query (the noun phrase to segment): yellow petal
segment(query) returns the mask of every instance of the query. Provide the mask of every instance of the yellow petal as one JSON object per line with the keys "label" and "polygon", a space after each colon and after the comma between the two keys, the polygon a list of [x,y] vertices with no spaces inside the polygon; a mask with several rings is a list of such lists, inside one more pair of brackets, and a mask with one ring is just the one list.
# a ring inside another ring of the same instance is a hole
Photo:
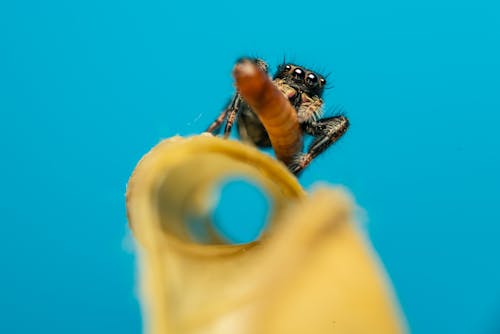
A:
{"label": "yellow petal", "polygon": [[[283,164],[253,148],[239,142],[220,139],[206,134],[189,138],[175,137],[161,142],[140,161],[129,182],[127,190],[127,211],[131,228],[140,245],[141,290],[146,333],[402,333],[406,331],[404,321],[382,268],[374,252],[353,220],[353,202],[343,190],[321,186],[308,196]],[[243,245],[227,245],[210,222],[210,214],[216,204],[212,198],[213,190],[226,180],[235,177],[242,177],[262,188],[272,200],[273,208],[268,228],[258,241]],[[187,222],[193,216],[205,221],[210,232],[205,244],[201,244],[193,241]]]}

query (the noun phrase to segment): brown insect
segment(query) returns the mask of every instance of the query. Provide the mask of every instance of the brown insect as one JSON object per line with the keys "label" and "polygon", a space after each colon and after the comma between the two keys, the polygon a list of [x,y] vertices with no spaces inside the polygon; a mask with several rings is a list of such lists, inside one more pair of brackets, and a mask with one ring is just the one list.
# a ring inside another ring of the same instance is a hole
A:
{"label": "brown insect", "polygon": [[[206,130],[214,134],[218,133],[225,120],[224,136],[228,137],[234,123],[236,122],[241,139],[261,147],[267,147],[272,146],[278,159],[284,162],[293,174],[298,174],[316,157],[323,152],[346,132],[349,126],[349,120],[343,115],[321,118],[323,106],[322,94],[327,80],[321,75],[306,68],[290,63],[280,65],[272,80],[267,76],[268,67],[266,63],[259,59],[244,59],[238,61],[233,70],[237,91],[229,104],[212,124]],[[302,153],[304,133],[315,137],[306,153]]]}

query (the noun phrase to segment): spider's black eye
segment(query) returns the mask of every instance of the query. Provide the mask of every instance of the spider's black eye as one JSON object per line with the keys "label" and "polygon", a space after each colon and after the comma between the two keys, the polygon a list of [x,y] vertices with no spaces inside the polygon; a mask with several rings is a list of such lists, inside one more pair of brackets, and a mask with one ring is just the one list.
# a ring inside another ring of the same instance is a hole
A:
{"label": "spider's black eye", "polygon": [[325,85],[326,84],[326,80],[323,78],[321,78],[320,81],[322,85]]}
{"label": "spider's black eye", "polygon": [[290,65],[286,65],[285,68],[288,72],[291,68],[291,66]]}
{"label": "spider's black eye", "polygon": [[317,83],[318,79],[316,75],[312,73],[309,73],[307,76],[307,81],[308,83],[313,85]]}
{"label": "spider's black eye", "polygon": [[305,74],[303,70],[300,68],[296,68],[293,72],[295,77],[300,78],[304,78]]}

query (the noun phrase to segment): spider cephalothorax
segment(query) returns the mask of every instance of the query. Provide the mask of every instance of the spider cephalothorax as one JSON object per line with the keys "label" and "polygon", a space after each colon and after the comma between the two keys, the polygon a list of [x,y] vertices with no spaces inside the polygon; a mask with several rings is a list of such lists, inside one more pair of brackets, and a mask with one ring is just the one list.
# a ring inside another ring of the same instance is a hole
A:
{"label": "spider cephalothorax", "polygon": [[[320,118],[323,108],[322,94],[326,84],[326,80],[322,75],[301,66],[289,63],[280,64],[273,78],[273,83],[288,100],[296,112],[295,122],[299,123],[298,130],[314,137],[313,141],[306,152],[298,151],[292,162],[287,162],[289,169],[296,174],[303,170],[314,158],[324,151],[347,131],[349,123],[346,117],[342,115]],[[206,131],[217,134],[222,124],[226,120],[224,135],[228,136],[235,121],[237,123],[239,134],[242,140],[261,147],[267,147],[271,146],[269,135],[258,116],[237,91],[229,104]],[[259,71],[267,73],[268,67],[262,59],[252,58],[254,59],[239,59],[239,63],[246,61],[255,64]]]}

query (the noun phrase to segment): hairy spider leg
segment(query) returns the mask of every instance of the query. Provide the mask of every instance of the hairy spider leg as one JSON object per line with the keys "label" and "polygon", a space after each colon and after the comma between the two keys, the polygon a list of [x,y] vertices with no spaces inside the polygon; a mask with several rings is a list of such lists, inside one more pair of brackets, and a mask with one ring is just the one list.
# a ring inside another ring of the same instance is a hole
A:
{"label": "hairy spider leg", "polygon": [[305,132],[315,137],[315,138],[309,147],[307,153],[298,155],[294,162],[289,167],[292,172],[297,175],[306,167],[309,165],[312,160],[327,149],[331,145],[337,141],[347,130],[349,126],[349,120],[344,116],[333,116],[314,121],[309,122],[302,125]]}
{"label": "hairy spider leg", "polygon": [[226,125],[224,131],[224,138],[230,137],[229,136],[234,123],[236,120],[240,107],[242,100],[242,99],[239,93],[236,93],[228,109]]}
{"label": "hairy spider leg", "polygon": [[209,132],[215,135],[219,133],[220,128],[222,124],[226,119],[229,112],[235,108],[239,108],[239,103],[240,98],[239,94],[235,94],[235,95],[227,106],[219,115],[210,125],[205,132]]}
{"label": "hairy spider leg", "polygon": [[221,124],[223,123],[226,117],[228,110],[229,109],[225,108],[216,119],[211,124],[207,129],[206,132],[209,132],[215,135],[216,134],[218,134],[220,129]]}

